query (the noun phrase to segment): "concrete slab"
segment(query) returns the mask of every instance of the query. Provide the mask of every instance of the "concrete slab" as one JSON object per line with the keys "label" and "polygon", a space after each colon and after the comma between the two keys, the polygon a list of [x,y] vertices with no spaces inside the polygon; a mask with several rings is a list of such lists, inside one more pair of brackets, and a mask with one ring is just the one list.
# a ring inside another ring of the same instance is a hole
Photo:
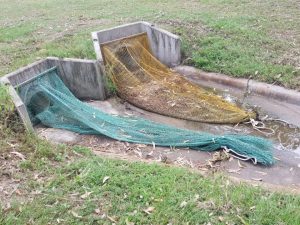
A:
{"label": "concrete slab", "polygon": [[38,136],[42,138],[44,138],[50,142],[56,144],[74,144],[78,143],[81,139],[81,137],[79,134],[69,131],[61,129],[39,127],[38,127],[34,129],[35,130]]}

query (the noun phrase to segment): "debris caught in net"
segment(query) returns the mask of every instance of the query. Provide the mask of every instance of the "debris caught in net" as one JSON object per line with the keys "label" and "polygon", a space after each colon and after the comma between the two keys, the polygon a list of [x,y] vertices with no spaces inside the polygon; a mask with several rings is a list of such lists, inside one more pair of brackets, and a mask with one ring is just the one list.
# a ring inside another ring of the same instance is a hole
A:
{"label": "debris caught in net", "polygon": [[226,101],[212,92],[208,91],[189,81],[179,74],[164,65],[154,57],[151,51],[146,33],[145,33],[106,43],[100,45],[107,72],[110,78],[115,85],[118,95],[125,100],[134,105],[143,109],[164,115],[182,119],[212,123],[239,123],[256,117],[255,112],[249,112],[232,103]]}

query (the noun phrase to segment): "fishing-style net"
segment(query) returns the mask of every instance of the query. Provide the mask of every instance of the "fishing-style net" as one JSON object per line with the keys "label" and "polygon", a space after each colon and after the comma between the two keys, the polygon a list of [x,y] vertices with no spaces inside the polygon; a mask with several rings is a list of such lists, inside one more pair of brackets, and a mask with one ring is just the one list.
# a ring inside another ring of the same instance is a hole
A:
{"label": "fishing-style net", "polygon": [[29,82],[24,83],[17,88],[20,96],[27,108],[30,118],[33,123],[43,123],[45,126],[64,129],[83,134],[89,134],[104,135],[117,140],[129,142],[171,147],[186,147],[197,150],[208,151],[215,151],[223,148],[227,149],[234,154],[245,159],[251,159],[265,165],[269,165],[273,164],[272,145],[268,140],[254,136],[229,134],[220,136],[206,133],[177,128],[156,123],[152,121],[135,117],[112,115],[103,112],[79,100],[72,94],[59,77],[55,68],[53,68],[37,76]]}
{"label": "fishing-style net", "polygon": [[146,32],[134,36],[106,43],[101,44],[101,50],[106,67],[106,71],[109,76],[116,87],[117,92],[120,97],[136,106],[146,110],[177,118],[210,123],[239,123],[256,117],[255,112],[249,112],[240,108],[234,104],[226,101],[219,96],[200,87],[186,79],[182,76],[167,67],[154,57],[150,49]]}

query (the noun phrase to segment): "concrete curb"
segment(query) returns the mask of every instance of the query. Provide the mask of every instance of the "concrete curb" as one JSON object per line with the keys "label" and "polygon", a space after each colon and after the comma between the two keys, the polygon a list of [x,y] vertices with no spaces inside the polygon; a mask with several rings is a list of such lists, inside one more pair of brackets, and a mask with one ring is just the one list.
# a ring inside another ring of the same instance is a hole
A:
{"label": "concrete curb", "polygon": [[[250,79],[249,83],[248,88],[250,92],[259,95],[293,104],[300,105],[300,92],[299,92],[275,85],[258,82]],[[240,79],[230,77],[222,74],[216,73],[208,73],[190,66],[180,66],[173,68],[173,69],[182,74],[188,76],[198,76],[205,81],[209,81],[225,85],[227,86],[246,91],[247,87],[248,80],[239,78]]]}

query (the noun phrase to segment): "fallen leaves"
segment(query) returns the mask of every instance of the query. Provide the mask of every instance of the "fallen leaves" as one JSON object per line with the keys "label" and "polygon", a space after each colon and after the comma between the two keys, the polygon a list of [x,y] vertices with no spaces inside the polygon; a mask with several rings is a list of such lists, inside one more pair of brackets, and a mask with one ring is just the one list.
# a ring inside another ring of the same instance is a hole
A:
{"label": "fallen leaves", "polygon": [[152,149],[152,151],[146,154],[146,158],[152,158],[153,156],[154,151]]}
{"label": "fallen leaves", "polygon": [[118,223],[117,222],[116,218],[108,216],[109,215],[106,215],[107,219],[114,223]]}
{"label": "fallen leaves", "polygon": [[232,158],[229,153],[228,154],[225,150],[223,151],[214,152],[212,155],[212,158],[207,161],[208,165],[212,168],[216,166],[213,165],[216,164],[218,162],[230,160]]}
{"label": "fallen leaves", "polygon": [[229,173],[233,173],[240,174],[240,172],[238,172],[242,169],[228,169],[227,172]]}
{"label": "fallen leaves", "polygon": [[249,224],[247,223],[246,222],[241,216],[237,215],[237,216],[240,220],[242,223],[242,224],[247,225]]}
{"label": "fallen leaves", "polygon": [[257,181],[261,181],[260,182],[264,180],[261,178],[251,178],[251,180]]}
{"label": "fallen leaves", "polygon": [[143,212],[144,212],[149,215],[155,210],[155,207],[148,207],[148,208],[143,210]]}
{"label": "fallen leaves", "polygon": [[103,184],[107,183],[107,181],[111,178],[109,176],[105,176],[102,181]]}
{"label": "fallen leaves", "polygon": [[266,176],[268,174],[266,172],[258,171],[254,171],[257,173],[261,174],[262,176]]}
{"label": "fallen leaves", "polygon": [[100,215],[101,214],[101,210],[98,208],[97,208],[93,211],[97,214]]}
{"label": "fallen leaves", "polygon": [[246,166],[239,161],[241,160],[238,160],[238,164],[239,168],[245,168]]}
{"label": "fallen leaves", "polygon": [[184,208],[187,204],[187,202],[186,201],[182,201],[180,205],[180,208]]}
{"label": "fallen leaves", "polygon": [[129,221],[127,217],[125,223],[126,221],[126,225],[134,225],[134,223]]}
{"label": "fallen leaves", "polygon": [[79,216],[76,212],[72,211],[71,210],[71,214],[76,218],[82,218],[82,216]]}
{"label": "fallen leaves", "polygon": [[114,216],[110,216],[104,213],[103,214],[99,208],[97,208],[93,211],[98,215],[99,215],[101,219],[107,219],[111,222],[113,223],[111,224],[116,224],[118,223],[118,219]]}
{"label": "fallen leaves", "polygon": [[142,158],[142,151],[134,149],[136,150],[132,151],[140,158]]}
{"label": "fallen leaves", "polygon": [[12,154],[16,156],[22,160],[23,162],[26,158],[23,154],[19,152],[13,151],[14,152],[9,152]]}
{"label": "fallen leaves", "polygon": [[86,193],[80,196],[82,199],[85,199],[92,193],[94,192],[84,192]]}

